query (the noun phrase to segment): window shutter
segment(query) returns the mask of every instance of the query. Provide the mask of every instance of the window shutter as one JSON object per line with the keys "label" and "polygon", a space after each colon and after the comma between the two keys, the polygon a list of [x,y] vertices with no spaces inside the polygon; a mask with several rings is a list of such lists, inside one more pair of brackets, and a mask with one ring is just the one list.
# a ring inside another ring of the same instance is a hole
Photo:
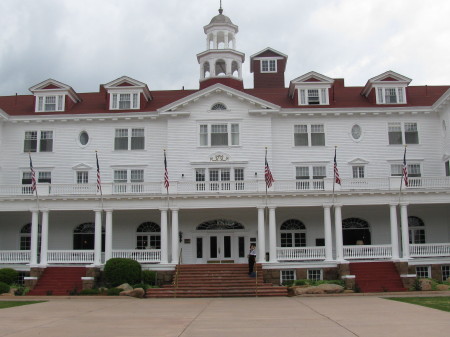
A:
{"label": "window shutter", "polygon": [[43,111],[43,97],[38,97],[38,106],[37,111]]}
{"label": "window shutter", "polygon": [[136,109],[138,108],[138,95],[139,94],[135,93],[133,95],[133,108]]}
{"label": "window shutter", "polygon": [[398,93],[398,103],[404,103],[404,93],[403,88],[399,87],[398,89],[397,87]]}
{"label": "window shutter", "polygon": [[327,96],[327,89],[323,88],[321,90],[321,104],[326,104],[328,103]]}
{"label": "window shutter", "polygon": [[57,111],[62,111],[63,109],[63,97],[64,97],[63,95],[59,95],[58,98],[57,107]]}
{"label": "window shutter", "polygon": [[383,90],[382,88],[378,88],[378,92],[377,90],[378,94],[377,96],[378,102],[379,104],[383,104],[384,103],[383,94]]}
{"label": "window shutter", "polygon": [[302,90],[299,90],[300,96],[300,104],[302,105],[306,105],[306,94],[304,89],[300,89]]}

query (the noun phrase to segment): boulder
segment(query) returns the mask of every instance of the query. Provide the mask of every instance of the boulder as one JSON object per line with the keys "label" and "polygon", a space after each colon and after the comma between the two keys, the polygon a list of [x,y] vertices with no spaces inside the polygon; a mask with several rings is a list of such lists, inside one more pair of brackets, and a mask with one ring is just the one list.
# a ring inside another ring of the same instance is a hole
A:
{"label": "boulder", "polygon": [[134,289],[127,283],[125,283],[123,284],[118,286],[115,288],[121,289],[125,291],[129,291]]}
{"label": "boulder", "polygon": [[145,292],[143,288],[136,288],[134,289],[120,292],[119,296],[127,296],[139,298],[143,298],[145,294]]}
{"label": "boulder", "polygon": [[432,281],[428,279],[420,279],[419,282],[420,282],[420,286],[422,291],[431,291],[432,289]]}
{"label": "boulder", "polygon": [[341,293],[344,292],[344,287],[334,284],[322,284],[317,287],[321,289],[326,293],[329,294],[337,293]]}

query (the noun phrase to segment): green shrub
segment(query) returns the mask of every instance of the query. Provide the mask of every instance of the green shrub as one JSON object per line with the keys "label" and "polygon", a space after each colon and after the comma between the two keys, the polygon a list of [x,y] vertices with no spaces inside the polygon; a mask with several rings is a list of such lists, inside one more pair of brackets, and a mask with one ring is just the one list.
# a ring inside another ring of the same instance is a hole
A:
{"label": "green shrub", "polygon": [[156,285],[157,283],[157,271],[145,270],[143,271],[142,272],[142,282],[145,284],[152,285]]}
{"label": "green shrub", "polygon": [[84,289],[79,292],[79,295],[99,295],[100,292],[99,289]]}
{"label": "green shrub", "polygon": [[15,296],[23,296],[27,294],[30,290],[30,288],[29,287],[19,286],[17,286],[15,292]]}
{"label": "green shrub", "polygon": [[412,285],[410,290],[415,291],[419,291],[423,290],[421,288],[421,284],[419,278],[415,278],[415,279]]}
{"label": "green shrub", "polygon": [[2,268],[4,269],[0,269],[0,282],[3,282],[9,285],[11,285],[17,281],[19,274],[17,271],[11,268]]}
{"label": "green shrub", "polygon": [[6,283],[4,282],[0,282],[0,294],[7,293],[10,291],[10,286]]}
{"label": "green shrub", "polygon": [[134,288],[132,289],[140,288],[144,289],[145,292],[150,286],[149,284],[139,283],[141,284],[137,284],[132,286]]}
{"label": "green shrub", "polygon": [[104,268],[104,276],[107,283],[111,286],[116,286],[120,285],[124,283],[132,284],[136,284],[140,282],[142,273],[141,269],[141,265],[136,261],[131,259],[119,258],[114,258],[107,261]]}
{"label": "green shrub", "polygon": [[120,292],[124,291],[123,290],[118,288],[109,288],[107,291],[107,295],[110,296],[119,296]]}

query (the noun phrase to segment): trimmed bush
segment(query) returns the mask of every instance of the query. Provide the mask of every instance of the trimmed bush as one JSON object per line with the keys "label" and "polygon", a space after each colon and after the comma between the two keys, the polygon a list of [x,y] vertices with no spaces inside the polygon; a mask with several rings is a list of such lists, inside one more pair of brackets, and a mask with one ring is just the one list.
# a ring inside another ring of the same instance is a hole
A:
{"label": "trimmed bush", "polygon": [[7,293],[10,291],[10,286],[4,282],[0,282],[0,294]]}
{"label": "trimmed bush", "polygon": [[99,289],[84,289],[79,292],[79,295],[99,295],[100,292]]}
{"label": "trimmed bush", "polygon": [[144,284],[153,285],[153,286],[157,284],[157,271],[145,270],[143,271],[142,272],[142,281]]}
{"label": "trimmed bush", "polygon": [[119,296],[120,292],[124,291],[123,290],[118,288],[109,288],[107,291],[107,295],[110,296]]}
{"label": "trimmed bush", "polygon": [[121,258],[114,258],[107,261],[104,268],[104,276],[107,283],[111,286],[115,287],[124,283],[132,284],[136,284],[140,282],[142,273],[141,266],[137,261],[131,259]]}
{"label": "trimmed bush", "polygon": [[3,282],[9,285],[11,285],[17,281],[19,274],[17,271],[11,268],[2,268],[4,269],[0,269],[0,282]]}
{"label": "trimmed bush", "polygon": [[136,284],[132,286],[134,288],[132,289],[140,288],[144,289],[144,291],[148,289],[150,287],[149,284],[146,284],[142,283],[140,284]]}

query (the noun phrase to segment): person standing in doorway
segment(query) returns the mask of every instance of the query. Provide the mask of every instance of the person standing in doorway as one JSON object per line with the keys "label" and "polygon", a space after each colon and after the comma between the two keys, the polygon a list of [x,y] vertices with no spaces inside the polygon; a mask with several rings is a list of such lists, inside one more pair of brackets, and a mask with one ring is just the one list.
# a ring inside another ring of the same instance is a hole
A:
{"label": "person standing in doorway", "polygon": [[254,270],[254,266],[256,261],[256,248],[255,244],[251,244],[250,247],[248,258],[248,262],[249,272],[248,271],[249,276],[255,276]]}

